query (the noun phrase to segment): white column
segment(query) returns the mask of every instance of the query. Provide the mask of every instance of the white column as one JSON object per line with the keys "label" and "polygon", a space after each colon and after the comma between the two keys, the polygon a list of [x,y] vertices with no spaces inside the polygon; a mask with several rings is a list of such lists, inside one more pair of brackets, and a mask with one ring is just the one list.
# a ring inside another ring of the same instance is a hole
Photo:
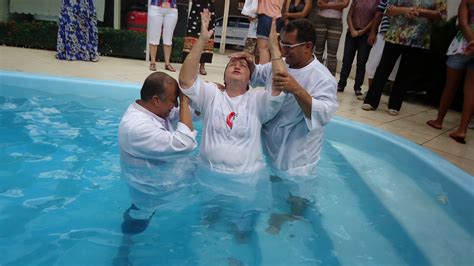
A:
{"label": "white column", "polygon": [[[147,23],[146,40],[146,44],[145,57],[146,55],[145,61],[148,62],[149,62],[150,55],[149,42],[149,36],[148,31],[150,27],[149,26],[150,21],[147,16]],[[148,8],[151,4],[151,0],[148,0]],[[148,14],[147,15],[148,17]]]}
{"label": "white column", "polygon": [[114,0],[114,21],[113,26],[114,24],[114,29],[120,29],[121,19],[121,0]]}
{"label": "white column", "polygon": [[224,10],[224,14],[223,21],[221,37],[220,48],[219,52],[222,54],[225,53],[226,36],[228,21],[229,8],[230,4],[230,0],[225,0]]}
{"label": "white column", "polygon": [[0,22],[6,22],[8,21],[9,11],[9,1],[7,0],[0,0]]}

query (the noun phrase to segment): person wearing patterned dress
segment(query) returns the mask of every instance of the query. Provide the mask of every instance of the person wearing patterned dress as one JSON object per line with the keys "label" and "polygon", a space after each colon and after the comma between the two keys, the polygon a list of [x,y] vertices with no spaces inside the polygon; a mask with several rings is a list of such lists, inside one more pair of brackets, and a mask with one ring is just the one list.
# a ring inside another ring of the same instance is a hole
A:
{"label": "person wearing patterned dress", "polygon": [[[189,14],[187,25],[183,50],[183,58],[186,58],[192,48],[197,42],[200,35],[200,31],[201,19],[200,14],[203,10],[205,8],[209,10],[211,14],[211,20],[209,24],[209,30],[214,30],[215,26],[214,0],[194,0]],[[199,73],[202,75],[207,75],[205,68],[205,63],[212,63],[214,44],[214,35],[212,35],[207,42],[201,55]]]}
{"label": "person wearing patterned dress", "polygon": [[388,106],[388,115],[397,116],[401,108],[406,90],[411,84],[417,72],[423,69],[421,63],[426,55],[426,51],[430,48],[431,30],[433,21],[446,20],[447,14],[447,0],[389,0],[385,13],[390,17],[390,26],[385,35],[385,44],[381,60],[377,68],[372,85],[369,89],[366,97],[362,106],[363,110],[368,111],[375,110],[379,105],[383,89],[388,78],[399,56],[401,56],[399,68],[396,78],[391,91]]}
{"label": "person wearing patterned dress", "polygon": [[99,58],[98,45],[98,36],[96,11],[93,0],[63,0],[61,8],[58,26],[57,45],[57,51],[56,58],[62,60],[80,60],[97,62]]}

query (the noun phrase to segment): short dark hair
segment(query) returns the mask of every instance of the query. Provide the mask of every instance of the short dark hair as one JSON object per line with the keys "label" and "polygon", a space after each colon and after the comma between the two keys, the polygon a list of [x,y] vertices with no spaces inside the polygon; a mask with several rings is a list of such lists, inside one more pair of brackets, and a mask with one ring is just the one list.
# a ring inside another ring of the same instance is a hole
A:
{"label": "short dark hair", "polygon": [[166,96],[166,88],[171,85],[177,85],[176,80],[167,74],[163,72],[154,72],[148,76],[144,82],[140,92],[141,100],[148,101],[152,99],[156,95],[162,100],[164,100]]}
{"label": "short dark hair", "polygon": [[282,33],[285,32],[292,32],[296,30],[297,30],[297,41],[300,42],[311,42],[315,47],[316,38],[316,34],[315,29],[313,25],[309,20],[304,18],[299,18],[301,19],[296,19],[292,20],[286,25],[285,25],[281,31]]}

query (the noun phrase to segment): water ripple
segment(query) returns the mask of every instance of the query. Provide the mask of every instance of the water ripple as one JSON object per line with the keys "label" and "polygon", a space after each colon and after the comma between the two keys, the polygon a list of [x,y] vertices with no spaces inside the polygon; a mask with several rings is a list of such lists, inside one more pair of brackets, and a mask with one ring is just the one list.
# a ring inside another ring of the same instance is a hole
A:
{"label": "water ripple", "polygon": [[50,196],[46,196],[48,197],[44,197],[33,199],[27,200],[23,202],[23,206],[27,207],[28,208],[40,209],[42,211],[47,212],[58,209],[62,209],[65,206],[75,201],[75,198],[66,197]]}

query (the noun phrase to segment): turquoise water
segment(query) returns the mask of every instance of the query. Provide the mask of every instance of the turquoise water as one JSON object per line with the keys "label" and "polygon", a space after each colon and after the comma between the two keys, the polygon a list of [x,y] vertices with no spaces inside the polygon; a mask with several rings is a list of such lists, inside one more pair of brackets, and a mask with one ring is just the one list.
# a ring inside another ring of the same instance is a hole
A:
{"label": "turquoise water", "polygon": [[[95,84],[97,92],[82,95],[60,90],[35,89],[33,84],[56,88],[56,81],[34,80],[29,87],[11,86],[7,78],[2,79],[0,100],[0,265],[103,265],[129,262],[135,265],[236,265],[241,262],[252,265],[472,265],[474,261],[474,237],[473,184],[472,177],[436,156],[402,139],[339,119],[328,126],[316,183],[312,187],[314,200],[302,218],[285,222],[278,234],[267,233],[267,222],[273,213],[289,211],[284,201],[275,201],[271,210],[262,213],[256,218],[253,232],[239,239],[230,223],[244,219],[230,207],[238,199],[224,198],[211,202],[202,201],[194,179],[190,178],[173,196],[173,201],[159,209],[144,232],[130,239],[124,239],[121,231],[122,215],[131,203],[127,186],[120,178],[120,161],[116,135],[121,116],[138,91],[134,85],[122,96],[107,97],[108,89]],[[70,90],[75,80],[60,80]],[[214,219],[210,222],[202,218],[205,212]],[[279,197],[274,185],[274,197]]]}

